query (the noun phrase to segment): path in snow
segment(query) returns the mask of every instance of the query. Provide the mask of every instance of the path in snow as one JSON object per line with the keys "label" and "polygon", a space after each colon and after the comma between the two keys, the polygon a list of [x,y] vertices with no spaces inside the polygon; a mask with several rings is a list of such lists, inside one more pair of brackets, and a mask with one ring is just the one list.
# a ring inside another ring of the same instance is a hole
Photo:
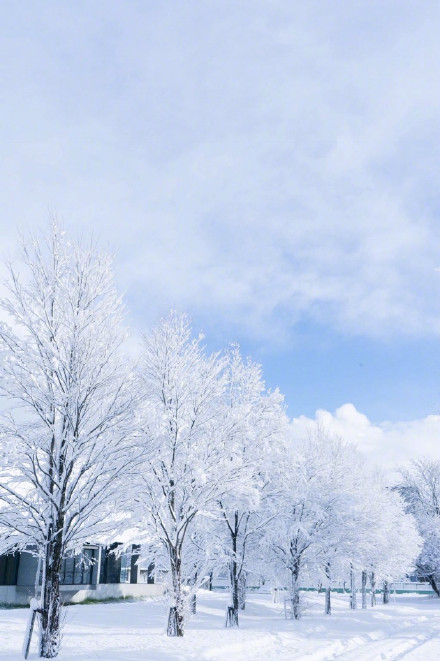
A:
{"label": "path in snow", "polygon": [[[165,633],[167,609],[163,601],[148,601],[67,607],[62,653],[58,657],[60,661],[190,661],[255,661],[297,661],[303,659],[309,661],[384,661],[421,661],[437,661],[440,657],[440,601],[429,597],[401,595],[388,605],[362,611],[351,612],[348,607],[348,595],[333,596],[333,616],[323,615],[323,595],[308,594],[309,608],[301,622],[285,621],[281,606],[272,603],[269,595],[255,594],[251,596],[245,613],[240,615],[241,628],[224,630],[223,626],[227,594],[203,592],[198,601],[198,613],[189,621],[184,639],[169,639]],[[23,609],[0,611],[0,661],[19,661],[28,610]],[[34,640],[30,659],[37,659]]]}

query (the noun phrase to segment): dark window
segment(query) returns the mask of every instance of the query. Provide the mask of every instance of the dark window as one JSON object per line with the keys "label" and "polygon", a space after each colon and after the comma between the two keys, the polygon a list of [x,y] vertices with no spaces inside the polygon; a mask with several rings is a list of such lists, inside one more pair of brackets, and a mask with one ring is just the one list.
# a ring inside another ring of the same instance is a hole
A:
{"label": "dark window", "polygon": [[95,549],[86,548],[80,555],[67,557],[63,560],[60,575],[60,583],[66,585],[81,585],[92,584],[93,580],[93,571],[97,556],[97,550]]}
{"label": "dark window", "polygon": [[131,553],[123,553],[121,556],[121,560],[120,581],[122,583],[130,583],[131,573]]}
{"label": "dark window", "polygon": [[73,579],[75,564],[75,559],[73,556],[63,559],[60,577],[60,584],[73,584]]}
{"label": "dark window", "polygon": [[0,556],[0,585],[16,585],[17,581],[18,568],[19,560],[19,553],[14,553],[16,554],[11,554]]}
{"label": "dark window", "polygon": [[101,554],[101,558],[100,583],[134,583],[143,582],[143,577],[142,570],[139,570],[137,563],[139,556],[140,546],[134,544],[130,546],[128,550],[120,552],[121,544],[115,543],[110,546],[102,549]]}
{"label": "dark window", "polygon": [[120,583],[121,567],[121,556],[116,554],[115,551],[119,545],[115,543],[110,546],[102,549],[101,564],[100,583]]}

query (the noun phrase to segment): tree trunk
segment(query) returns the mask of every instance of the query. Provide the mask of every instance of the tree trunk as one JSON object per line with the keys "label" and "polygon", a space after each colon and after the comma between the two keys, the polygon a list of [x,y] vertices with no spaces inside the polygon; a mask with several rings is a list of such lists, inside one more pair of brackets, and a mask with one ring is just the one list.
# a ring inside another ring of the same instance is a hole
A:
{"label": "tree trunk", "polygon": [[429,575],[428,577],[427,575],[427,579],[432,588],[438,597],[440,597],[440,591],[438,587],[434,576],[433,575]]}
{"label": "tree trunk", "polygon": [[170,607],[167,631],[167,635],[181,637],[184,635],[184,604],[182,592],[181,575],[181,562],[179,549],[174,548],[170,548],[170,560],[172,576],[173,592],[174,605]]}
{"label": "tree trunk", "polygon": [[232,555],[229,565],[231,596],[232,605],[228,605],[226,617],[226,627],[232,627],[239,626],[238,620],[239,600],[239,587],[238,568],[236,558],[237,558],[238,516],[238,512],[235,512],[235,525],[232,531],[231,529]]}
{"label": "tree trunk", "polygon": [[60,575],[62,559],[62,550],[61,541],[57,538],[55,541],[48,544],[43,570],[43,582],[41,590],[40,645],[40,657],[45,658],[54,658],[58,655],[60,643]]}
{"label": "tree trunk", "polygon": [[298,582],[299,574],[299,562],[295,560],[294,566],[291,573],[292,582],[291,583],[291,594],[292,608],[293,618],[298,621],[301,617],[300,600],[299,586]]}
{"label": "tree trunk", "polygon": [[176,606],[171,606],[169,612],[167,628],[167,635],[173,637],[178,635],[177,630],[178,630],[177,611]]}
{"label": "tree trunk", "polygon": [[232,604],[228,608],[227,622],[226,625],[231,627],[239,625],[238,621],[239,601],[239,582],[237,576],[237,564],[235,560],[231,560],[230,565],[231,594],[231,598]]}
{"label": "tree trunk", "polygon": [[376,604],[376,579],[375,572],[371,572],[370,576],[371,592],[371,605],[373,608]]}
{"label": "tree trunk", "polygon": [[232,627],[238,627],[238,607],[236,611],[233,606],[228,606],[226,616],[225,628]]}
{"label": "tree trunk", "polygon": [[330,563],[327,563],[326,568],[325,566],[325,571],[327,579],[327,584],[325,590],[325,614],[330,615],[331,615],[331,582]]}
{"label": "tree trunk", "polygon": [[328,585],[325,590],[325,614],[330,615],[331,615],[331,587]]}
{"label": "tree trunk", "polygon": [[389,602],[389,585],[388,581],[384,581],[383,586],[383,604],[388,604]]}
{"label": "tree trunk", "polygon": [[350,593],[351,591],[350,600],[350,608],[353,610],[357,609],[357,597],[356,592],[355,573],[352,565],[351,564],[350,573]]}
{"label": "tree trunk", "polygon": [[367,571],[363,569],[362,574],[362,609],[366,609],[367,607]]}
{"label": "tree trunk", "polygon": [[190,605],[190,609],[193,614],[196,614],[197,610],[197,602],[196,587],[198,575],[196,571],[193,579],[192,582],[192,588],[194,592],[192,596],[191,597]]}
{"label": "tree trunk", "polygon": [[240,610],[245,610],[246,602],[247,575],[246,572],[242,572],[239,581],[239,606]]}

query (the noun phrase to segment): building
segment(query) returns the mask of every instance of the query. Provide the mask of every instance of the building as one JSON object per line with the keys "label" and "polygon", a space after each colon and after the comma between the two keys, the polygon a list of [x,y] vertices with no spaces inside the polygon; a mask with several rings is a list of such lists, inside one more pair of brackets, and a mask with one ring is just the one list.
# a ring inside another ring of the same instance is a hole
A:
{"label": "building", "polygon": [[[67,557],[63,560],[60,578],[61,588],[61,596],[63,603],[78,603],[87,599],[100,599],[126,597],[158,596],[163,594],[164,587],[161,583],[157,584],[153,564],[144,569],[138,565],[139,547],[134,545],[118,554],[119,543],[107,547],[100,545],[86,545],[80,555]],[[13,554],[0,556],[0,603],[15,605],[27,605],[35,593],[35,585],[38,568],[38,559],[29,552],[17,552]]]}

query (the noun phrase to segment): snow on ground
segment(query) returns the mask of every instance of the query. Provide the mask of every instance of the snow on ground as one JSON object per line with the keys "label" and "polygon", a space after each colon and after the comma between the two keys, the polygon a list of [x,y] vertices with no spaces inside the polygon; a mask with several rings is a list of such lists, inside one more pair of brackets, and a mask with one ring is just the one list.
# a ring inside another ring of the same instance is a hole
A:
{"label": "snow on ground", "polygon": [[[418,595],[393,595],[388,606],[379,605],[372,610],[351,612],[348,607],[348,595],[333,595],[333,613],[330,617],[323,614],[323,595],[307,593],[308,609],[300,622],[285,621],[282,606],[273,604],[269,594],[252,594],[245,613],[240,613],[240,629],[223,629],[224,614],[228,599],[226,594],[202,591],[198,601],[198,613],[189,622],[183,639],[167,638],[165,630],[167,608],[163,601],[143,601],[71,606],[65,609],[66,617],[62,650],[58,658],[62,661],[84,660],[129,661],[208,661],[291,660],[306,659],[310,661],[342,660],[370,661],[379,660],[432,661],[440,659],[440,600]],[[28,611],[24,609],[0,610],[0,661],[17,661],[22,658],[20,653]],[[35,640],[28,659],[37,659]]]}

